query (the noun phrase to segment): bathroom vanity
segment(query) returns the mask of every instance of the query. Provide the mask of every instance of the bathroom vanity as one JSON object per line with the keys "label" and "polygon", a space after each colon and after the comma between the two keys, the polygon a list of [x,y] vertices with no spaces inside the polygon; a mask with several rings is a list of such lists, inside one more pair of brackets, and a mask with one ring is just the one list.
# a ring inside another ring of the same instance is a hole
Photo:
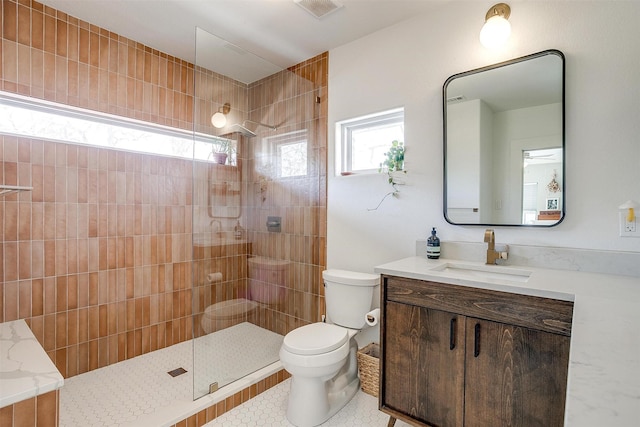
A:
{"label": "bathroom vanity", "polygon": [[412,257],[376,267],[376,272],[381,274],[381,371],[379,401],[380,409],[392,417],[420,426],[569,426],[634,425],[640,414],[640,359],[638,355],[639,340],[632,327],[639,319],[640,282],[637,278],[525,267],[490,266],[480,263]]}

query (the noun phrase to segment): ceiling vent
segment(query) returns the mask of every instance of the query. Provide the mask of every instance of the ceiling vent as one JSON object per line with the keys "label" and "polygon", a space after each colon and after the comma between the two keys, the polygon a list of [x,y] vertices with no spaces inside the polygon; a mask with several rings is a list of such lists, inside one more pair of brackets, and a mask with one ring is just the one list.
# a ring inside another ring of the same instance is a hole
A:
{"label": "ceiling vent", "polygon": [[294,2],[316,18],[319,19],[323,18],[333,12],[343,7],[343,5],[335,1],[329,0],[294,0]]}

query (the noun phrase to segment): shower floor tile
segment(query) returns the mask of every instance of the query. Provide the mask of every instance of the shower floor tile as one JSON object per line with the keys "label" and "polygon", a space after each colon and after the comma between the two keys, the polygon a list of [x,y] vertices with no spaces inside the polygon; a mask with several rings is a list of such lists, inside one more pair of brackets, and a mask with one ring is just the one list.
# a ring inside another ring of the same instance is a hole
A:
{"label": "shower floor tile", "polygon": [[[286,419],[287,402],[290,385],[290,378],[226,413],[205,425],[205,427],[229,427],[234,426],[251,427],[255,426],[268,427],[294,427]],[[364,393],[360,390],[344,408],[322,425],[328,427],[386,427],[390,416],[379,411],[377,398]],[[401,421],[397,421],[395,427],[409,427],[409,425]]]}
{"label": "shower floor tile", "polygon": [[[60,392],[60,427],[127,426],[155,426],[170,425],[171,419],[182,419],[189,415],[183,412],[193,404],[193,341],[186,341],[175,345],[67,379]],[[258,369],[277,360],[279,347],[282,341],[282,336],[248,323],[243,323],[195,340],[199,349],[213,348],[219,354],[228,353],[224,361],[208,364],[203,361],[204,351],[196,351],[196,371],[204,374],[196,376],[220,379],[223,384],[231,375],[239,374],[239,364],[246,368],[245,373]],[[266,348],[272,355],[269,360],[260,360],[261,352],[251,351],[256,348]],[[167,373],[182,366],[188,373],[173,377]],[[166,415],[167,420],[161,423],[148,421]]]}

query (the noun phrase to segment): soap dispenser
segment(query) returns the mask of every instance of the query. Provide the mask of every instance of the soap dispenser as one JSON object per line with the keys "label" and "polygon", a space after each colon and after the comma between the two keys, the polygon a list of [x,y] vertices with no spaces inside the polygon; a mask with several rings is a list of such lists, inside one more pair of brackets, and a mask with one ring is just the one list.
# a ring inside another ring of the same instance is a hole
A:
{"label": "soap dispenser", "polygon": [[440,255],[440,239],[436,236],[436,227],[432,227],[431,236],[427,240],[427,259],[438,259]]}
{"label": "soap dispenser", "polygon": [[243,236],[243,232],[244,230],[241,226],[239,220],[238,220],[235,227],[234,228],[234,238],[237,240],[241,240]]}

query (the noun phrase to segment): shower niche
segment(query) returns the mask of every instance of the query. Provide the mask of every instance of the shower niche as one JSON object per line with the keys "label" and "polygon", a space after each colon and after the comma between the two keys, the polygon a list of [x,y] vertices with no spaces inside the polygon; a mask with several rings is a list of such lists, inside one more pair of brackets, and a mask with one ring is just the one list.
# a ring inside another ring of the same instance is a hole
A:
{"label": "shower niche", "polygon": [[239,218],[241,214],[241,195],[242,183],[240,170],[234,166],[213,165],[209,167],[208,176],[207,205],[208,203],[208,215],[211,219],[218,218]]}

